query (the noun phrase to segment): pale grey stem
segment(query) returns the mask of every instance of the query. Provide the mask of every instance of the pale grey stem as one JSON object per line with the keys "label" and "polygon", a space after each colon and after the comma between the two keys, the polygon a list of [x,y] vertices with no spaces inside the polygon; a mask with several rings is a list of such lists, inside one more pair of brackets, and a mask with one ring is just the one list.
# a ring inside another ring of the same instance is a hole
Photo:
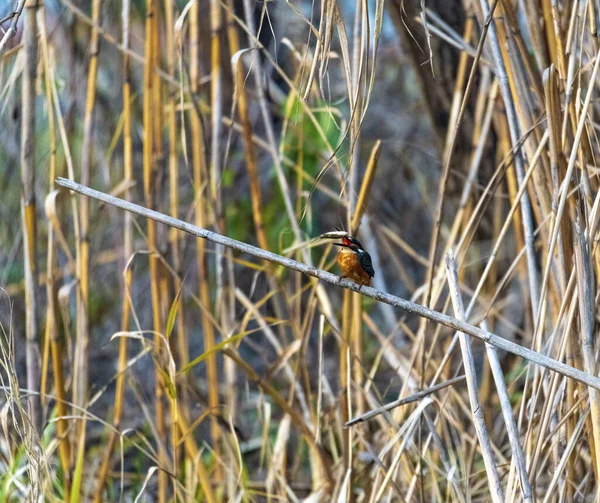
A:
{"label": "pale grey stem", "polygon": [[[500,88],[500,92],[504,102],[512,145],[516,149],[514,158],[519,187],[523,186],[525,174],[523,155],[519,145],[521,135],[514,103],[512,96],[499,42],[495,27],[495,23],[492,19],[489,30],[489,40],[497,78]],[[528,267],[528,273],[533,319],[537,319],[540,295],[539,277],[534,246],[534,228],[531,204],[527,191],[522,195],[521,206],[522,219]],[[490,8],[487,0],[480,0],[483,14],[486,19],[490,14]]]}
{"label": "pale grey stem", "polygon": [[25,5],[25,0],[20,0],[16,8],[12,14],[11,22],[8,29],[4,34],[0,42],[0,53],[5,48],[9,40],[16,35],[17,31],[16,28],[17,24],[22,12]]}
{"label": "pale grey stem", "polygon": [[[531,486],[529,482],[527,471],[526,462],[519,438],[519,433],[516,424],[511,405],[510,400],[496,348],[486,343],[486,350],[488,358],[498,394],[498,397],[504,418],[511,447],[513,457],[518,472],[523,500],[525,503],[532,502]],[[480,325],[483,330],[489,331],[487,323],[484,319]]]}
{"label": "pale grey stem", "polygon": [[[217,229],[221,230],[220,225],[222,217],[222,205],[220,185],[222,168],[221,147],[223,104],[222,88],[223,80],[220,61],[211,61],[211,137],[210,170],[211,197],[215,204],[217,219]],[[223,265],[223,247],[216,245],[215,250],[216,288],[216,295],[217,313],[221,307],[225,277],[225,273]],[[221,44],[219,40],[222,28],[222,17],[221,4],[217,1],[213,4],[211,0],[210,11],[211,43],[215,44],[214,37],[218,38],[216,44]],[[217,58],[220,58],[220,49],[216,51]],[[214,59],[215,51],[214,45],[212,49]]]}
{"label": "pale grey stem", "polygon": [[496,347],[594,388],[600,390],[600,378],[594,376],[549,357],[458,319],[402,298],[354,282],[331,273],[257,247],[227,237],[144,207],[84,186],[69,179],[58,178],[56,183],[60,186],[136,214],[210,241],[302,273],[328,283],[357,292],[364,296],[399,308],[406,312],[425,318],[486,342]]}
{"label": "pale grey stem", "polygon": [[37,254],[35,178],[35,140],[36,94],[35,86],[37,71],[38,49],[36,17],[38,6],[37,0],[28,0],[26,4],[25,24],[23,36],[24,52],[24,65],[22,81],[22,102],[21,147],[20,159],[21,165],[21,208],[24,232],[23,237],[26,312],[25,317],[27,386],[33,393],[29,398],[29,403],[31,418],[37,432],[41,434],[42,422],[40,398],[35,392],[40,391],[40,377],[38,331],[38,291],[38,283]]}
{"label": "pale grey stem", "polygon": [[[372,229],[368,215],[365,213],[362,218],[361,231],[362,240],[366,245],[366,249],[370,250],[370,254],[372,258],[373,266],[375,271],[382,271],[379,249],[374,235]],[[392,307],[386,304],[379,304],[381,314],[389,332],[397,331],[397,321]],[[386,292],[387,288],[384,274],[377,274],[373,279],[373,288]]]}
{"label": "pale grey stem", "polygon": [[[595,282],[594,271],[591,260],[589,243],[581,226],[579,216],[575,224],[575,260],[576,264],[579,316],[581,329],[579,337],[583,361],[584,370],[592,375],[596,375],[596,355],[594,346],[596,305],[595,298]],[[594,443],[595,452],[600,452],[600,397],[596,389],[588,389],[592,427],[592,437],[590,441]],[[600,480],[600,473],[595,476]]]}
{"label": "pale grey stem", "polygon": [[[350,168],[349,185],[348,230],[351,226],[350,223],[356,207],[357,197],[357,190],[359,178],[360,144],[359,128],[360,124],[359,120],[360,114],[354,109],[351,115],[352,119],[351,130],[351,148],[352,160]],[[350,102],[350,106],[360,107],[360,101],[359,97],[361,68],[359,68],[361,61],[361,51],[362,47],[361,38],[361,29],[363,9],[362,10],[363,0],[356,0],[355,5],[355,12],[353,30],[352,63],[352,94]],[[366,11],[363,15],[369,15]]]}
{"label": "pale grey stem", "polygon": [[555,470],[553,477],[546,491],[546,495],[543,501],[545,503],[552,501],[553,496],[555,496],[554,490],[559,480],[559,478],[566,466],[569,459],[570,458],[582,432],[589,413],[589,408],[581,415],[577,424],[576,425],[572,435]]}
{"label": "pale grey stem", "polygon": [[[463,332],[459,332],[459,338],[464,366],[473,421],[479,442],[488,479],[490,492],[492,499],[495,503],[502,503],[504,499],[503,492],[494,457],[491,444],[485,423],[483,413],[478,396],[478,384],[470,338]],[[449,288],[455,314],[460,319],[465,319],[465,310],[460,290],[456,262],[451,250],[446,256],[446,265]]]}
{"label": "pale grey stem", "polygon": [[291,200],[289,196],[290,190],[281,167],[281,159],[278,153],[277,147],[277,143],[271,116],[268,109],[263,87],[262,78],[264,74],[263,67],[258,48],[258,34],[255,27],[253,7],[250,0],[243,0],[245,19],[249,33],[248,39],[250,46],[254,51],[254,55],[251,65],[252,74],[255,82],[255,89],[263,123],[273,159],[276,173],[281,190],[287,214],[293,229],[297,241],[300,242],[300,231]]}
{"label": "pale grey stem", "polygon": [[[474,77],[477,71],[477,67],[483,51],[484,44],[491,21],[489,14],[483,27],[475,58],[471,67],[468,79],[466,84],[458,114],[451,136],[444,153],[442,177],[438,190],[435,217],[435,223],[433,227],[428,259],[429,265],[427,276],[427,287],[425,304],[430,306],[433,286],[434,273],[439,242],[439,237],[443,215],[445,195],[450,173],[451,161],[470,95],[474,81]],[[494,0],[493,11],[499,0]]]}

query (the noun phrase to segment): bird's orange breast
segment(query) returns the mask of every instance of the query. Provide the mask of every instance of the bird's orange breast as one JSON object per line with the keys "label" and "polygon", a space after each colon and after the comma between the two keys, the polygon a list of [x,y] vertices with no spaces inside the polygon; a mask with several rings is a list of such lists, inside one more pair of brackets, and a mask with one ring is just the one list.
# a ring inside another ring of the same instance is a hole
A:
{"label": "bird's orange breast", "polygon": [[367,272],[362,268],[358,255],[352,251],[344,249],[337,255],[337,262],[341,270],[343,275],[355,281],[369,286],[370,284],[371,278]]}

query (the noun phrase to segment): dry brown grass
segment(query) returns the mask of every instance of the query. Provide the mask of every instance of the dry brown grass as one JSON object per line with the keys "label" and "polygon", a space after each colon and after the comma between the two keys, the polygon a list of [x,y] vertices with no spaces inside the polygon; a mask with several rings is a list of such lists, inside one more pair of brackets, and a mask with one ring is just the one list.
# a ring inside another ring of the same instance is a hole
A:
{"label": "dry brown grass", "polygon": [[[441,2],[344,2],[158,1],[79,4],[66,0],[49,3],[14,1],[14,12],[0,22],[0,119],[8,133],[0,141],[0,175],[7,179],[1,211],[0,277],[5,279],[1,309],[0,501],[355,501],[592,501],[600,495],[600,417],[596,338],[599,260],[597,233],[600,214],[596,124],[600,59],[595,2],[485,0]],[[338,225],[359,236],[377,267],[372,289],[337,279],[332,245],[313,238]],[[396,99],[407,111],[399,135],[388,135]],[[397,39],[383,33],[388,15],[403,49],[402,59],[389,57]],[[3,165],[20,166],[20,183]]]}

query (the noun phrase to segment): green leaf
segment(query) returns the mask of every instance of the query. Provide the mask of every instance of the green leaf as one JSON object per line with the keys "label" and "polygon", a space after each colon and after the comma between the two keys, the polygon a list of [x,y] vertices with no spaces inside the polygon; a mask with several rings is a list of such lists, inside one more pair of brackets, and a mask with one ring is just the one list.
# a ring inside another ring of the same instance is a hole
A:
{"label": "green leaf", "polygon": [[157,368],[162,379],[164,385],[168,394],[171,399],[177,399],[177,392],[176,387],[168,372],[163,369],[157,365],[156,369]]}
{"label": "green leaf", "polygon": [[229,187],[233,185],[234,179],[235,174],[233,170],[231,169],[226,169],[222,170],[221,183],[223,187]]}
{"label": "green leaf", "polygon": [[172,333],[177,315],[179,305],[183,286],[183,281],[180,287],[170,309],[167,323],[166,332],[166,336],[167,341],[169,339]]}
{"label": "green leaf", "polygon": [[[205,352],[200,355],[177,372],[177,375],[184,373],[190,370],[196,365],[204,360],[213,354],[224,349],[228,345],[235,342],[239,341],[249,334],[262,330],[261,328],[257,328],[252,330],[247,331],[236,334],[225,340],[215,346],[210,350]],[[278,321],[270,326],[275,326],[285,321]]]}

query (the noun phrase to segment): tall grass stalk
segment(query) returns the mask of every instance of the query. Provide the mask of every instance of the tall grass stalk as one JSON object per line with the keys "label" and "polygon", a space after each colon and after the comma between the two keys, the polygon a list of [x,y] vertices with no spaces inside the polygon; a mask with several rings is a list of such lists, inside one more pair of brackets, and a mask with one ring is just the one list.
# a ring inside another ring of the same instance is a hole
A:
{"label": "tall grass stalk", "polygon": [[36,18],[39,5],[37,0],[27,0],[25,4],[24,37],[23,43],[24,57],[24,65],[22,78],[21,111],[21,149],[20,153],[21,173],[21,210],[23,234],[23,245],[25,277],[26,335],[27,385],[32,392],[29,398],[29,414],[37,432],[41,434],[42,418],[40,398],[37,393],[40,389],[40,381],[38,317],[38,277],[37,254],[37,211],[35,191],[36,151],[36,85],[38,56],[38,34]]}

